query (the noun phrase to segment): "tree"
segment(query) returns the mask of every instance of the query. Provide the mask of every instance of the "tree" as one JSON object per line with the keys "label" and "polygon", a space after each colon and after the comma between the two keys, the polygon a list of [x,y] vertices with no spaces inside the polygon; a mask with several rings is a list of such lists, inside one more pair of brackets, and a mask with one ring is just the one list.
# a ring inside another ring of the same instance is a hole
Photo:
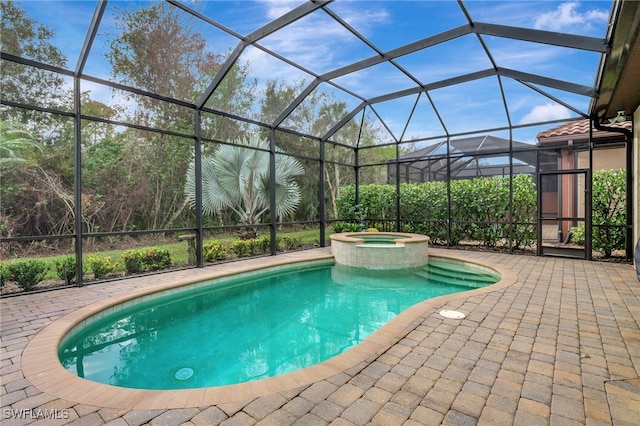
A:
{"label": "tree", "polygon": [[[3,51],[49,65],[61,68],[67,67],[67,59],[62,51],[51,42],[54,36],[54,31],[32,18],[15,1],[0,1],[0,38]],[[44,107],[70,110],[72,98],[69,91],[64,88],[64,80],[62,76],[53,72],[3,60],[2,65],[1,82],[3,98],[11,101]],[[49,114],[39,114],[35,120],[28,110],[2,107],[3,120],[11,120],[23,123],[31,133],[39,137],[42,142],[48,142],[47,134],[54,134],[50,127],[55,126],[55,119]]]}
{"label": "tree", "polygon": [[[209,50],[205,37],[197,31],[197,19],[166,2],[156,2],[146,7],[131,6],[125,9],[118,9],[120,13],[116,15],[112,32],[111,49],[106,56],[112,67],[112,76],[115,81],[169,98],[194,102],[200,97],[221,67],[226,57]],[[185,207],[183,190],[184,179],[193,150],[193,140],[152,132],[138,131],[129,133],[131,145],[135,145],[142,161],[138,166],[137,177],[148,190],[136,203],[146,208],[145,216],[138,218],[139,226],[154,229],[172,227],[174,222],[182,217],[186,223],[187,219],[182,213]],[[136,102],[136,108],[129,108],[127,120],[156,129],[179,132],[189,135],[195,134],[194,110],[163,100],[126,91],[124,100]],[[204,113],[202,125],[204,135],[211,137],[224,127],[227,134],[235,130],[226,120]],[[241,102],[242,98],[236,90],[235,96],[225,97],[220,93],[213,94],[216,100],[224,99],[228,101]],[[242,86],[244,79],[240,68],[234,67],[236,80],[224,80]]]}
{"label": "tree", "polygon": [[21,151],[27,151],[31,149],[35,150],[42,151],[42,147],[31,133],[29,133],[24,124],[12,121],[0,121],[0,163],[13,162],[22,162],[26,160],[21,155]]}
{"label": "tree", "polygon": [[[202,157],[202,209],[204,214],[213,216],[225,208],[231,209],[237,216],[240,224],[246,226],[241,231],[241,237],[250,238],[257,236],[257,225],[261,222],[263,214],[270,210],[270,157],[268,140],[252,135],[238,143],[241,145],[220,145],[212,157]],[[304,170],[297,160],[277,150],[275,170],[276,215],[286,215],[296,210],[300,200],[300,189],[294,177],[304,175]],[[196,208],[195,173],[195,163],[192,162],[188,170],[185,191],[188,201],[192,207]]]}

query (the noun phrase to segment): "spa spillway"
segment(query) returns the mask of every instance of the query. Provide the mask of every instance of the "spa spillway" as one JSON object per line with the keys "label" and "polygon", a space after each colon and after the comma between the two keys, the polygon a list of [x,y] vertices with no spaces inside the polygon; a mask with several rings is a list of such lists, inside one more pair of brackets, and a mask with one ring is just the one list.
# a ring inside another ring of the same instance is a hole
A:
{"label": "spa spillway", "polygon": [[330,235],[332,252],[337,263],[354,267],[373,269],[398,269],[425,266],[428,262],[428,249],[429,237],[421,234],[382,232],[357,232],[353,233],[339,233]]}

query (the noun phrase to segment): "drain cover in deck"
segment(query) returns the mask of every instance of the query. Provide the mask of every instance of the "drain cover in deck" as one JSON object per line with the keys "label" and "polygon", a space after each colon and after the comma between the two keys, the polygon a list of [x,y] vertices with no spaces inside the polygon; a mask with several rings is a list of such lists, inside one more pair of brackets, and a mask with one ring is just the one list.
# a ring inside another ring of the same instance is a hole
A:
{"label": "drain cover in deck", "polygon": [[465,314],[461,312],[452,310],[443,310],[439,312],[440,315],[446,318],[453,319],[461,319],[465,318]]}

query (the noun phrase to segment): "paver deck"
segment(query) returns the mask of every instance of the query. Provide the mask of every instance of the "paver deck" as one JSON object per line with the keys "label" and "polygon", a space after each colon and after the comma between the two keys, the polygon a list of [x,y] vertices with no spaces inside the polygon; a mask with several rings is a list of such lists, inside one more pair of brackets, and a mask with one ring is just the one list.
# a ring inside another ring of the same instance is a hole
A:
{"label": "paver deck", "polygon": [[[95,302],[189,276],[205,273],[201,270],[178,271],[159,275],[0,299],[0,392],[3,426],[23,424],[124,425],[365,425],[584,425],[639,425],[640,417],[640,284],[631,265],[479,252],[430,249],[436,254],[449,255],[506,268],[514,272],[514,284],[429,305],[415,312],[415,317],[386,348],[345,370],[307,384],[253,398],[233,400],[212,406],[204,397],[197,407],[170,409],[120,409],[98,404],[89,405],[42,391],[25,378],[22,369],[22,353],[35,336],[55,320]],[[438,314],[441,309],[461,310],[467,317],[461,320],[444,318]],[[329,253],[328,247],[285,255],[297,258]],[[211,267],[227,269],[268,261],[262,258]]]}

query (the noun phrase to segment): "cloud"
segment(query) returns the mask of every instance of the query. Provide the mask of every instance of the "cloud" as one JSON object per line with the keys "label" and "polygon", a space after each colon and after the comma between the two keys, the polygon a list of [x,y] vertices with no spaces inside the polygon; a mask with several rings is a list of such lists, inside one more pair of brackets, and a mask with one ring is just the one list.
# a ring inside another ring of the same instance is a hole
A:
{"label": "cloud", "polygon": [[581,32],[590,29],[595,24],[601,22],[607,22],[609,17],[608,12],[600,9],[593,9],[582,12],[578,10],[580,6],[578,2],[568,2],[559,4],[557,8],[558,9],[543,13],[535,18],[534,24],[534,28],[539,29],[546,30],[567,32],[572,29],[580,28]]}
{"label": "cloud", "polygon": [[537,105],[532,108],[531,111],[522,117],[519,124],[533,123],[549,121],[561,119],[567,119],[571,117],[570,111],[565,107],[561,105],[552,103],[547,103],[543,105]]}
{"label": "cloud", "polygon": [[265,4],[267,17],[271,20],[278,18],[283,15],[292,10],[301,4],[301,0],[262,0],[262,3]]}

